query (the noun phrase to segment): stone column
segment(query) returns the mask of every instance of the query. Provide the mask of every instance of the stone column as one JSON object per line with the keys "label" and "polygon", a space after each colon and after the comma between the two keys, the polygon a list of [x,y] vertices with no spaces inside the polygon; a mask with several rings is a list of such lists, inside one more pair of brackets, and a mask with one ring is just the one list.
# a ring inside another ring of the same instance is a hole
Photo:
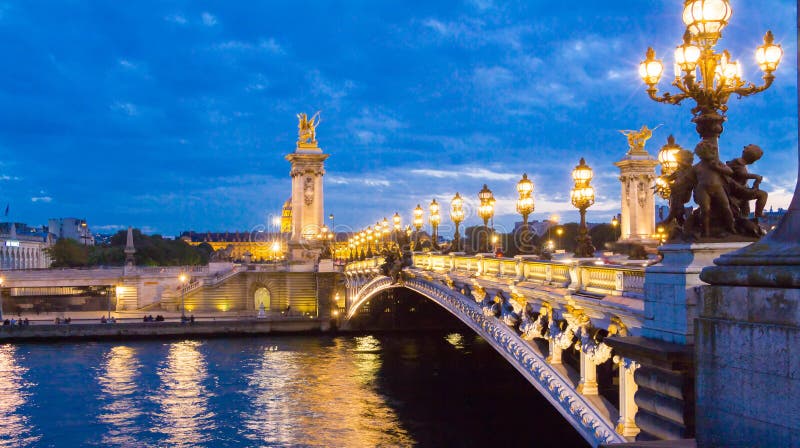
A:
{"label": "stone column", "polygon": [[584,395],[598,395],[598,388],[596,366],[594,362],[581,350],[579,353],[580,375],[580,381],[576,391]]}
{"label": "stone column", "polygon": [[655,201],[652,188],[656,177],[655,168],[659,162],[654,158],[642,147],[630,147],[624,158],[614,164],[620,169],[620,181],[622,186],[621,219],[620,225],[621,233],[620,242],[626,242],[642,244],[656,244],[652,237],[655,232]]}
{"label": "stone column", "polygon": [[549,354],[546,360],[549,363],[555,365],[562,363],[562,350],[556,343],[553,338],[549,338]]}
{"label": "stone column", "polygon": [[634,361],[620,356],[614,356],[613,361],[618,365],[619,371],[619,411],[620,415],[616,429],[618,433],[626,437],[635,437],[640,431],[635,422],[636,414],[638,410],[634,397],[638,387],[634,379],[634,372],[640,365]]}

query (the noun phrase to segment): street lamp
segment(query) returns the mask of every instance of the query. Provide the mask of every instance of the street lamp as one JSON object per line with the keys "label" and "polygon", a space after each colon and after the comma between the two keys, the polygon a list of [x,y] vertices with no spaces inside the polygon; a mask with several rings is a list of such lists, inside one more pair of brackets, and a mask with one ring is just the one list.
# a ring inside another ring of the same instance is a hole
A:
{"label": "street lamp", "polygon": [[424,223],[424,218],[423,216],[424,212],[419,203],[413,211],[413,224],[416,230],[414,248],[414,250],[419,250],[419,239],[420,235],[419,234],[422,227]]}
{"label": "street lamp", "polygon": [[487,252],[488,250],[489,237],[488,222],[493,217],[495,200],[491,191],[485,183],[478,195],[479,200],[478,215],[483,219],[484,225],[484,247],[482,247],[482,252]]}
{"label": "street lamp", "polygon": [[184,273],[181,273],[179,277],[181,288],[181,321],[184,322],[186,318],[185,313],[185,301],[184,303],[185,295],[185,285],[188,280],[188,276]]}
{"label": "street lamp", "polygon": [[675,173],[681,164],[683,163],[681,153],[686,151],[676,143],[674,136],[670,135],[665,145],[660,149],[657,157],[661,168],[661,175],[656,178],[655,185],[655,190],[657,194],[664,199],[669,199],[671,192],[671,184]]}
{"label": "street lamp", "polygon": [[574,182],[574,186],[571,192],[571,201],[573,206],[579,209],[581,219],[575,254],[576,258],[586,258],[593,257],[595,250],[591,242],[591,238],[588,234],[585,217],[587,208],[594,204],[595,200],[595,193],[593,188],[590,184],[593,174],[592,170],[586,163],[582,157],[579,163],[573,170],[572,175]]}
{"label": "street lamp", "polygon": [[457,192],[451,201],[450,217],[455,226],[455,232],[453,241],[454,251],[460,251],[460,235],[459,224],[464,221],[463,200],[458,192]]}
{"label": "street lamp", "polygon": [[714,48],[731,16],[732,10],[728,0],[685,0],[682,18],[687,27],[682,44],[677,47],[674,54],[675,64],[675,77],[672,83],[680,92],[674,94],[666,93],[660,96],[656,87],[664,71],[663,62],[657,59],[653,48],[648,48],[645,59],[639,66],[640,75],[648,87],[647,92],[650,98],[658,102],[678,105],[687,98],[692,98],[697,106],[692,110],[697,131],[703,139],[711,139],[715,144],[722,131],[729,97],[733,94],[743,97],[758,93],[770,87],[775,78],[773,74],[782,59],[783,51],[779,44],[775,44],[773,34],[768,30],[764,37],[764,44],[756,48],[756,60],[763,73],[764,85],[757,86],[742,79],[742,65],[737,61],[732,61],[728,51],[715,52]]}
{"label": "street lamp", "polygon": [[368,226],[368,227],[366,231],[367,253],[367,258],[372,258],[374,254],[373,253],[372,249],[373,231],[371,226]]}
{"label": "street lamp", "polygon": [[429,206],[430,215],[429,216],[429,221],[431,225],[432,229],[432,248],[437,248],[438,236],[438,227],[441,219],[440,214],[440,206],[434,198]]}
{"label": "street lamp", "polygon": [[528,217],[533,212],[535,207],[532,195],[534,188],[533,182],[529,180],[526,173],[524,173],[522,178],[516,185],[519,197],[516,204],[516,211],[521,214],[523,219],[523,225],[519,248],[522,253],[527,253],[528,229]]}
{"label": "street lamp", "polygon": [[0,322],[4,321],[3,320],[3,306],[2,308],[3,302],[3,288],[4,278],[0,276]]}
{"label": "street lamp", "polygon": [[564,231],[563,227],[557,227],[556,230],[557,237],[558,239],[558,246],[561,247],[561,236],[563,235],[563,231]]}

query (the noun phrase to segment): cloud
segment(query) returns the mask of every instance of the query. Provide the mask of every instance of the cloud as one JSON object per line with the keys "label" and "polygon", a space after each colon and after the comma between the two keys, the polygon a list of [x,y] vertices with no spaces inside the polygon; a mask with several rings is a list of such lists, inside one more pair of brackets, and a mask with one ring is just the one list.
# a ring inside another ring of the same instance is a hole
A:
{"label": "cloud", "polygon": [[133,104],[128,102],[118,102],[113,103],[110,107],[111,110],[119,111],[129,116],[134,116],[138,115],[138,111],[137,106]]}
{"label": "cloud", "polygon": [[237,51],[241,52],[248,51],[258,51],[278,55],[286,53],[284,49],[274,38],[267,38],[265,39],[261,39],[256,42],[237,40],[229,40],[212,45],[212,49],[220,51]]}
{"label": "cloud", "polygon": [[362,145],[372,145],[383,144],[387,139],[387,137],[395,133],[399,129],[407,127],[407,124],[399,120],[387,112],[373,108],[362,108],[358,117],[349,120],[347,126],[350,131]]}
{"label": "cloud", "polygon": [[326,182],[336,185],[358,185],[358,184],[371,187],[387,187],[391,186],[391,182],[387,180],[367,177],[363,177],[359,175],[347,176],[329,176],[331,175],[325,177]]}
{"label": "cloud", "polygon": [[16,176],[2,175],[0,175],[0,181],[20,180],[21,178]]}
{"label": "cloud", "polygon": [[355,88],[355,83],[350,80],[345,80],[341,82],[332,81],[321,74],[320,70],[314,69],[307,72],[306,79],[312,92],[318,93],[322,96],[329,98],[334,105],[338,105],[339,101],[350,93]]}
{"label": "cloud", "polygon": [[164,17],[164,20],[170,22],[175,23],[180,25],[184,25],[187,23],[187,19],[181,14],[174,14]]}
{"label": "cloud", "polygon": [[31,197],[31,201],[35,203],[41,202],[45,203],[49,203],[52,202],[53,198],[49,196],[42,196],[38,197]]}
{"label": "cloud", "polygon": [[210,27],[216,25],[217,23],[217,17],[208,12],[202,12],[201,17],[203,25]]}
{"label": "cloud", "polygon": [[431,169],[412,169],[411,173],[416,175],[437,178],[437,179],[466,177],[478,179],[505,181],[517,180],[521,177],[519,173],[504,173],[489,169],[476,167],[453,167],[449,170]]}
{"label": "cloud", "polygon": [[423,27],[434,32],[440,39],[453,41],[466,48],[477,48],[492,45],[514,49],[520,49],[525,36],[533,30],[527,25],[513,25],[507,26],[501,25],[495,26],[480,18],[465,16],[460,16],[457,20],[445,21],[434,18],[425,19],[421,21]]}

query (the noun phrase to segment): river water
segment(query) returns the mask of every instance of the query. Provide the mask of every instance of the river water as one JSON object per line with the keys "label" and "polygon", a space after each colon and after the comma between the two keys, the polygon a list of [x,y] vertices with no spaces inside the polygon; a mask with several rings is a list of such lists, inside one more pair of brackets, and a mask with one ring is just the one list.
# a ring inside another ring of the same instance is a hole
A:
{"label": "river water", "polygon": [[289,336],[190,340],[0,345],[0,447],[37,446],[211,447],[244,446],[306,447],[442,446],[584,446],[584,442],[562,417],[509,365],[485,341],[467,332],[436,332],[419,334],[389,333],[355,336]]}

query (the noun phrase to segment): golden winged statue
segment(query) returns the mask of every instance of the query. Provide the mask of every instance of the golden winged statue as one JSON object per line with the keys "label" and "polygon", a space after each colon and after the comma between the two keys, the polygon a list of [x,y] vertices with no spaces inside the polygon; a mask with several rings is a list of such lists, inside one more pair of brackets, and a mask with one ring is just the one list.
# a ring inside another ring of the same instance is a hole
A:
{"label": "golden winged statue", "polygon": [[320,121],[320,111],[318,111],[309,119],[305,113],[301,113],[297,114],[298,122],[298,138],[297,145],[316,145],[316,128]]}
{"label": "golden winged statue", "polygon": [[620,132],[627,137],[629,146],[629,153],[640,153],[645,152],[644,148],[646,141],[652,137],[652,132],[663,125],[659,125],[652,129],[649,129],[645,123],[640,130],[620,130]]}

